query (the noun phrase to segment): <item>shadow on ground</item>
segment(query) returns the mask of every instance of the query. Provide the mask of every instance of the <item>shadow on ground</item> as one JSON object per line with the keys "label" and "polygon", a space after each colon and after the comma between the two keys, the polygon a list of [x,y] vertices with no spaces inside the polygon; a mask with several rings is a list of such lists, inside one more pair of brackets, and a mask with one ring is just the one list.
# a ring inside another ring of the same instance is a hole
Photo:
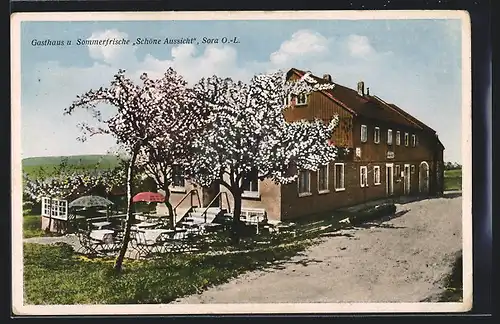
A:
{"label": "shadow on ground", "polygon": [[335,227],[330,227],[328,231],[324,231],[319,235],[323,238],[334,237],[341,237],[354,238],[355,236],[352,232],[350,233],[341,230],[354,230],[374,228],[389,229],[402,229],[407,227],[401,226],[396,226],[392,224],[388,224],[389,221],[403,216],[408,213],[411,209],[405,209],[392,214],[387,215],[375,220],[366,221],[358,224],[340,223]]}
{"label": "shadow on ground", "polygon": [[397,204],[403,205],[414,202],[420,201],[437,199],[441,198],[448,199],[452,199],[463,196],[461,191],[453,191],[451,192],[445,192],[443,195],[439,196],[425,196],[419,197],[421,196],[409,197],[402,197],[394,199],[394,203]]}

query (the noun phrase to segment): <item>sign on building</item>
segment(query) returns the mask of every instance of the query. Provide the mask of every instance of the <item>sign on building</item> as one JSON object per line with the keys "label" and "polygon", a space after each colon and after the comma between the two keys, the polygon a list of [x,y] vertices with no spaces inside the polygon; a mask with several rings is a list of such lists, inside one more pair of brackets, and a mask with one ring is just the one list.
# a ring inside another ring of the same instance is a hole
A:
{"label": "sign on building", "polygon": [[386,158],[389,159],[394,159],[395,155],[393,151],[387,151]]}
{"label": "sign on building", "polygon": [[357,158],[361,158],[361,149],[360,147],[356,147],[356,149],[355,153]]}
{"label": "sign on building", "polygon": [[68,202],[67,200],[48,198],[50,197],[43,197],[42,202],[41,215],[43,216],[61,220],[68,220]]}

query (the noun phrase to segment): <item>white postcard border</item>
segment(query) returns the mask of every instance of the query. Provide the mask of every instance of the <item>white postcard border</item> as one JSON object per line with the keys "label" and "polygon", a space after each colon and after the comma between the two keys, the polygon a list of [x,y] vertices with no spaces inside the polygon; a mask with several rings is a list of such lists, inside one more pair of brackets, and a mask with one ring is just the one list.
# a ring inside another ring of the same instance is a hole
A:
{"label": "white postcard border", "polygon": [[[431,10],[415,10],[411,11],[316,11],[192,12],[93,12],[71,13],[67,12],[23,13],[16,13],[11,16],[11,73],[12,95],[11,121],[12,133],[11,138],[12,152],[11,159],[12,213],[12,310],[15,315],[107,315],[126,314],[134,315],[147,314],[225,314],[320,313],[387,313],[428,312],[432,313],[469,311],[472,306],[472,145],[471,110],[472,99],[471,70],[471,34],[470,19],[467,11]],[[285,19],[304,20],[365,20],[388,19],[460,19],[462,23],[462,147],[463,177],[462,184],[463,290],[464,298],[462,303],[370,303],[258,304],[202,304],[197,306],[174,304],[142,305],[56,305],[44,306],[23,304],[22,199],[21,144],[21,105],[20,26],[23,21],[98,21],[203,20],[260,20],[258,19],[281,20]]]}

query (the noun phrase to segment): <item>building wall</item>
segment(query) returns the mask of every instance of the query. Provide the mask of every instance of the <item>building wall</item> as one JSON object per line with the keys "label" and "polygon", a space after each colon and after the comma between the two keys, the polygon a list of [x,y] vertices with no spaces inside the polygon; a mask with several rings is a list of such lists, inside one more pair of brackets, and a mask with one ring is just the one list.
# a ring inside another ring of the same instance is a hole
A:
{"label": "building wall", "polygon": [[[194,189],[198,194],[201,204],[198,201],[196,195],[193,195],[192,200],[194,206],[198,206],[203,205],[203,193],[202,189],[189,181],[186,180],[184,189],[180,188],[171,188],[170,197],[170,202],[172,206],[181,209],[188,209],[192,206],[191,204],[191,200],[189,196],[183,200],[183,198],[189,191]],[[158,214],[168,215],[168,210],[165,204],[159,203],[156,210]],[[158,192],[164,194],[164,190],[158,190]]]}
{"label": "building wall", "polygon": [[[387,160],[387,152],[390,151],[394,153],[393,160],[418,162],[426,160],[433,160],[434,157],[435,137],[431,137],[427,134],[420,130],[413,128],[364,119],[357,118],[354,120],[353,131],[354,146],[361,148],[361,161],[383,161]],[[367,142],[361,142],[361,124],[367,125],[368,131],[368,138]],[[380,144],[374,144],[374,132],[377,125],[380,129]],[[392,128],[393,134],[393,141],[392,145],[387,144],[387,130]],[[411,138],[414,133],[417,137],[418,142],[416,147],[412,147],[411,142]],[[396,132],[400,130],[401,138],[401,144],[396,146]],[[409,144],[406,148],[404,144],[404,134],[409,133]]]}
{"label": "building wall", "polygon": [[288,107],[284,112],[285,119],[290,122],[301,120],[307,120],[311,121],[317,118],[327,122],[331,120],[336,114],[339,118],[339,123],[334,132],[332,139],[336,145],[347,147],[352,147],[352,131],[353,123],[352,114],[334,102],[321,92],[314,92],[308,95],[307,105],[296,105],[293,107]]}
{"label": "building wall", "polygon": [[[266,209],[268,219],[279,220],[281,216],[281,186],[274,183],[271,179],[266,179],[259,182],[259,197],[249,197],[242,194],[242,209],[248,208],[255,209]],[[221,186],[220,190],[228,193],[231,209],[232,212],[234,205],[234,199],[232,195],[226,187]]]}
{"label": "building wall", "polygon": [[[354,121],[354,132],[353,137],[355,149],[360,147],[361,151],[361,157],[355,157],[357,161],[368,163],[368,162],[379,163],[394,163],[394,165],[401,165],[401,170],[403,170],[405,164],[415,165],[415,171],[411,176],[411,189],[410,194],[419,194],[419,177],[420,165],[424,160],[429,166],[429,192],[433,193],[436,188],[435,184],[436,182],[435,161],[436,157],[436,137],[432,134],[415,128],[359,118]],[[367,142],[361,142],[361,124],[367,125],[368,132],[367,137]],[[374,143],[374,135],[375,127],[380,127],[380,144]],[[392,128],[393,134],[393,138],[392,145],[387,144],[387,130]],[[398,194],[403,194],[403,181],[398,183],[397,190]],[[400,131],[401,137],[401,141],[400,145],[396,145],[396,132]],[[404,134],[409,133],[409,146],[404,146]],[[414,148],[412,145],[412,136],[414,133],[417,137],[417,144]],[[388,152],[392,152],[393,156],[389,158]]]}
{"label": "building wall", "polygon": [[[289,220],[310,215],[328,212],[340,208],[354,205],[378,199],[388,198],[386,176],[386,164],[392,164],[394,173],[393,184],[393,197],[404,195],[404,179],[396,174],[397,164],[403,172],[405,163],[410,165],[410,195],[417,195],[419,191],[419,169],[421,162],[409,161],[390,160],[374,162],[370,161],[334,161],[329,165],[328,176],[328,193],[318,193],[318,177],[317,172],[311,172],[311,195],[299,197],[297,181],[286,185],[279,185],[268,179],[259,182],[259,197],[248,197],[242,196],[242,208],[261,208],[266,210],[268,219],[277,220]],[[344,163],[344,190],[339,191],[335,190],[334,163]],[[368,187],[360,187],[360,166],[366,166],[368,173]],[[429,190],[435,185],[432,175],[436,173],[435,164],[432,160],[426,160],[429,167]],[[177,205],[185,194],[185,192],[172,192],[170,200],[173,206]],[[231,212],[234,207],[234,200],[232,195],[225,186],[220,186],[220,190],[227,193]],[[380,166],[380,184],[376,185],[373,171],[375,166]],[[201,201],[203,196],[202,189],[186,182],[186,192],[192,189],[198,189]],[[189,209],[191,203],[188,197],[178,207]],[[158,204],[159,210],[163,208],[163,212],[167,214],[166,207],[162,204]],[[226,199],[223,195],[222,207],[227,208]],[[411,172],[411,165],[414,165],[414,173]],[[193,201],[197,206],[197,201],[194,197]]]}

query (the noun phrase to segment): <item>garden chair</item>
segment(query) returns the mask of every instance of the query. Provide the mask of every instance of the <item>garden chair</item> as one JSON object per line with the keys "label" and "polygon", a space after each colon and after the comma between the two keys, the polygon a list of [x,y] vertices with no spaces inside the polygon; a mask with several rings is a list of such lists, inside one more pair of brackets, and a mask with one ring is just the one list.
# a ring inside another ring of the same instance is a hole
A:
{"label": "garden chair", "polygon": [[146,234],[141,230],[131,232],[131,247],[137,251],[140,257],[144,257],[145,258],[162,251],[159,251],[159,245],[157,241],[148,240],[145,235]]}
{"label": "garden chair", "polygon": [[80,244],[80,248],[75,252],[87,255],[97,255],[98,253],[99,248],[103,243],[103,242],[92,238],[89,231],[88,231],[81,230],[77,231],[77,236]]}
{"label": "garden chair", "polygon": [[98,252],[102,254],[107,255],[113,254],[119,251],[121,247],[123,241],[122,237],[117,235],[114,238],[112,234],[106,234],[103,239],[101,245],[100,243]]}
{"label": "garden chair", "polygon": [[176,228],[174,233],[166,233],[161,235],[158,241],[159,246],[162,253],[170,252],[171,253],[177,253],[185,251],[189,247],[188,237],[189,237],[186,229]]}

